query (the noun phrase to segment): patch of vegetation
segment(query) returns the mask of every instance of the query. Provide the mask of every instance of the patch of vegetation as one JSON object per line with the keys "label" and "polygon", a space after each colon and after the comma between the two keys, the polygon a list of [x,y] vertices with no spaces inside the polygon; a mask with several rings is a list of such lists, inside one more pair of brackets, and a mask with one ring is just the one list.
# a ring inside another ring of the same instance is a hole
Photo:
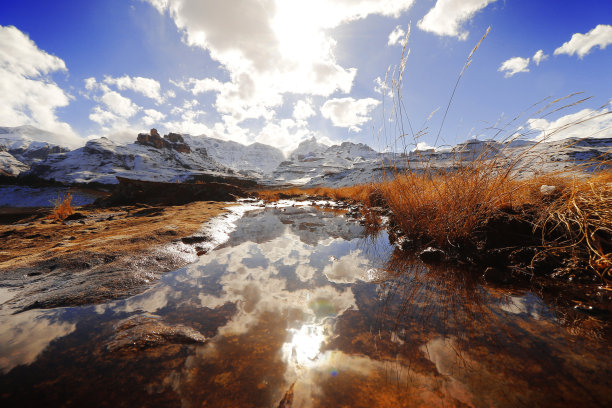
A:
{"label": "patch of vegetation", "polygon": [[53,202],[54,206],[49,218],[57,221],[62,221],[66,218],[74,213],[74,209],[71,204],[73,198],[71,193],[68,193],[64,196],[60,196]]}

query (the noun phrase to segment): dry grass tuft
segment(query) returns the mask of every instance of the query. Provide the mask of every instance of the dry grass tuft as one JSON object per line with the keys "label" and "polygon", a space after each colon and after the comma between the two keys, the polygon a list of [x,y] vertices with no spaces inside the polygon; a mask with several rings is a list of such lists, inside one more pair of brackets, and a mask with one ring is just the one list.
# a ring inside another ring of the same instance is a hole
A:
{"label": "dry grass tuft", "polygon": [[282,199],[316,198],[329,199],[339,201],[354,201],[364,203],[368,202],[370,193],[373,191],[373,186],[369,184],[337,188],[324,187],[308,188],[304,189],[295,187],[291,188],[275,190],[263,190],[254,192],[259,198],[267,202],[275,202]]}
{"label": "dry grass tuft", "polygon": [[588,260],[588,267],[603,279],[612,280],[612,171],[605,171],[586,180],[575,181],[560,194],[542,213],[541,225],[543,230],[543,242],[549,252],[568,254],[573,259],[583,259]]}
{"label": "dry grass tuft", "polygon": [[49,218],[54,220],[61,221],[70,215],[74,213],[74,209],[71,204],[72,198],[72,193],[68,193],[63,197],[59,196],[54,202],[54,208],[49,217]]}

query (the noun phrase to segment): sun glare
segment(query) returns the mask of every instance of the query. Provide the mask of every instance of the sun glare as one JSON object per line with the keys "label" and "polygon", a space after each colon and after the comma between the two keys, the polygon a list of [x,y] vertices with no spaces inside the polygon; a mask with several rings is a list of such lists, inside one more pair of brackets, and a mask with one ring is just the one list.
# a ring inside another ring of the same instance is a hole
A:
{"label": "sun glare", "polygon": [[309,62],[320,60],[328,52],[330,45],[326,40],[317,21],[320,20],[315,7],[309,7],[307,2],[281,2],[278,7],[272,26],[278,40],[282,54],[292,61],[301,62]]}
{"label": "sun glare", "polygon": [[295,367],[296,371],[302,368],[309,368],[317,364],[317,357],[319,356],[321,347],[325,339],[324,328],[322,325],[312,324],[305,324],[299,329],[292,329],[293,335],[291,341],[283,345],[283,356],[287,363]]}

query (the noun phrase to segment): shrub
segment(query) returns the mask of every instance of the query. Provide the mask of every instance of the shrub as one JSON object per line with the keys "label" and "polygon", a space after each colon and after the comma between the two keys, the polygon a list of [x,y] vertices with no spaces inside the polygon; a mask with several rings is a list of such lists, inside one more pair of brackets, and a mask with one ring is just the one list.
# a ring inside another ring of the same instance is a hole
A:
{"label": "shrub", "polygon": [[71,204],[72,198],[72,193],[68,193],[64,196],[59,196],[54,202],[54,208],[49,216],[50,219],[61,221],[70,215],[74,213],[74,209]]}

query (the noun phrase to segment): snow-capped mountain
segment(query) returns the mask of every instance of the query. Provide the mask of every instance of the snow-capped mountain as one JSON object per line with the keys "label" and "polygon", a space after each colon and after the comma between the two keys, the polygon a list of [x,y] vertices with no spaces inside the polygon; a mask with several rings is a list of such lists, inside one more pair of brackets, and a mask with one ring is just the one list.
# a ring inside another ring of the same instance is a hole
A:
{"label": "snow-capped mountain", "polygon": [[[0,146],[4,146],[9,153],[15,158],[21,162],[29,166],[33,163],[46,159],[48,155],[58,153],[69,151],[71,149],[65,143],[65,138],[61,135],[54,133],[45,131],[29,125],[15,127],[0,127]],[[67,139],[74,142],[71,138]]]}
{"label": "snow-capped mountain", "polygon": [[508,143],[473,139],[445,149],[431,149],[405,154],[379,153],[364,144],[347,142],[329,147],[312,138],[304,141],[285,159],[283,153],[277,148],[259,143],[248,145],[201,136],[193,136],[170,133],[162,138],[154,128],[148,133],[139,134],[135,143],[121,145],[104,138],[89,141],[85,146],[69,151],[63,146],[50,144],[44,137],[61,143],[61,136],[28,126],[17,128],[0,128],[0,174],[14,176],[24,172],[41,177],[67,183],[91,183],[113,184],[117,182],[115,176],[154,181],[183,181],[197,176],[244,177],[255,179],[262,184],[278,185],[289,184],[311,186],[340,186],[379,181],[394,174],[390,168],[420,172],[426,169],[448,169],[479,157],[505,157],[513,160],[522,175],[528,176],[535,172],[560,170],[574,168],[576,164],[584,165],[583,171],[591,171],[612,158],[612,138],[567,139],[543,143],[530,140],[519,140]]}
{"label": "snow-capped mountain", "polygon": [[321,182],[325,179],[340,179],[351,173],[362,173],[368,170],[372,170],[380,164],[379,154],[367,145],[359,143],[345,142],[339,145],[327,146],[317,142],[314,137],[303,142],[289,155],[290,159],[281,163],[271,176],[273,180],[280,183],[303,184],[311,184]]}
{"label": "snow-capped mountain", "polygon": [[8,152],[4,146],[0,146],[0,175],[9,176],[16,176],[22,172],[28,170],[29,166],[21,162]]}
{"label": "snow-capped mountain", "polygon": [[67,149],[71,149],[79,147],[83,145],[83,139],[77,136],[60,134],[40,129],[30,125],[24,125],[16,127],[0,127],[0,144],[6,145],[8,149],[28,148],[29,145],[38,146],[46,144],[63,147]]}
{"label": "snow-capped mountain", "polygon": [[250,145],[245,145],[235,142],[222,140],[205,136],[206,135],[197,136],[183,135],[185,142],[193,147],[206,149],[209,156],[219,163],[238,171],[256,172],[262,175],[268,175],[273,172],[284,159],[284,155],[282,151],[274,147],[259,143],[254,143]]}
{"label": "snow-capped mountain", "polygon": [[[116,176],[151,181],[183,181],[197,175],[211,175],[226,176],[233,175],[233,170],[221,165],[206,155],[206,152],[201,150],[179,151],[172,147],[156,147],[142,142],[125,145],[119,145],[104,137],[99,139],[91,140],[83,147],[69,152],[51,155],[43,162],[33,164],[30,173],[44,179],[52,179],[65,183],[86,183],[117,184]],[[152,140],[162,139],[158,136]]]}
{"label": "snow-capped mountain", "polygon": [[289,160],[296,161],[306,161],[312,158],[319,157],[330,147],[326,145],[318,142],[314,136],[312,138],[301,142],[296,149],[292,151],[289,155]]}

